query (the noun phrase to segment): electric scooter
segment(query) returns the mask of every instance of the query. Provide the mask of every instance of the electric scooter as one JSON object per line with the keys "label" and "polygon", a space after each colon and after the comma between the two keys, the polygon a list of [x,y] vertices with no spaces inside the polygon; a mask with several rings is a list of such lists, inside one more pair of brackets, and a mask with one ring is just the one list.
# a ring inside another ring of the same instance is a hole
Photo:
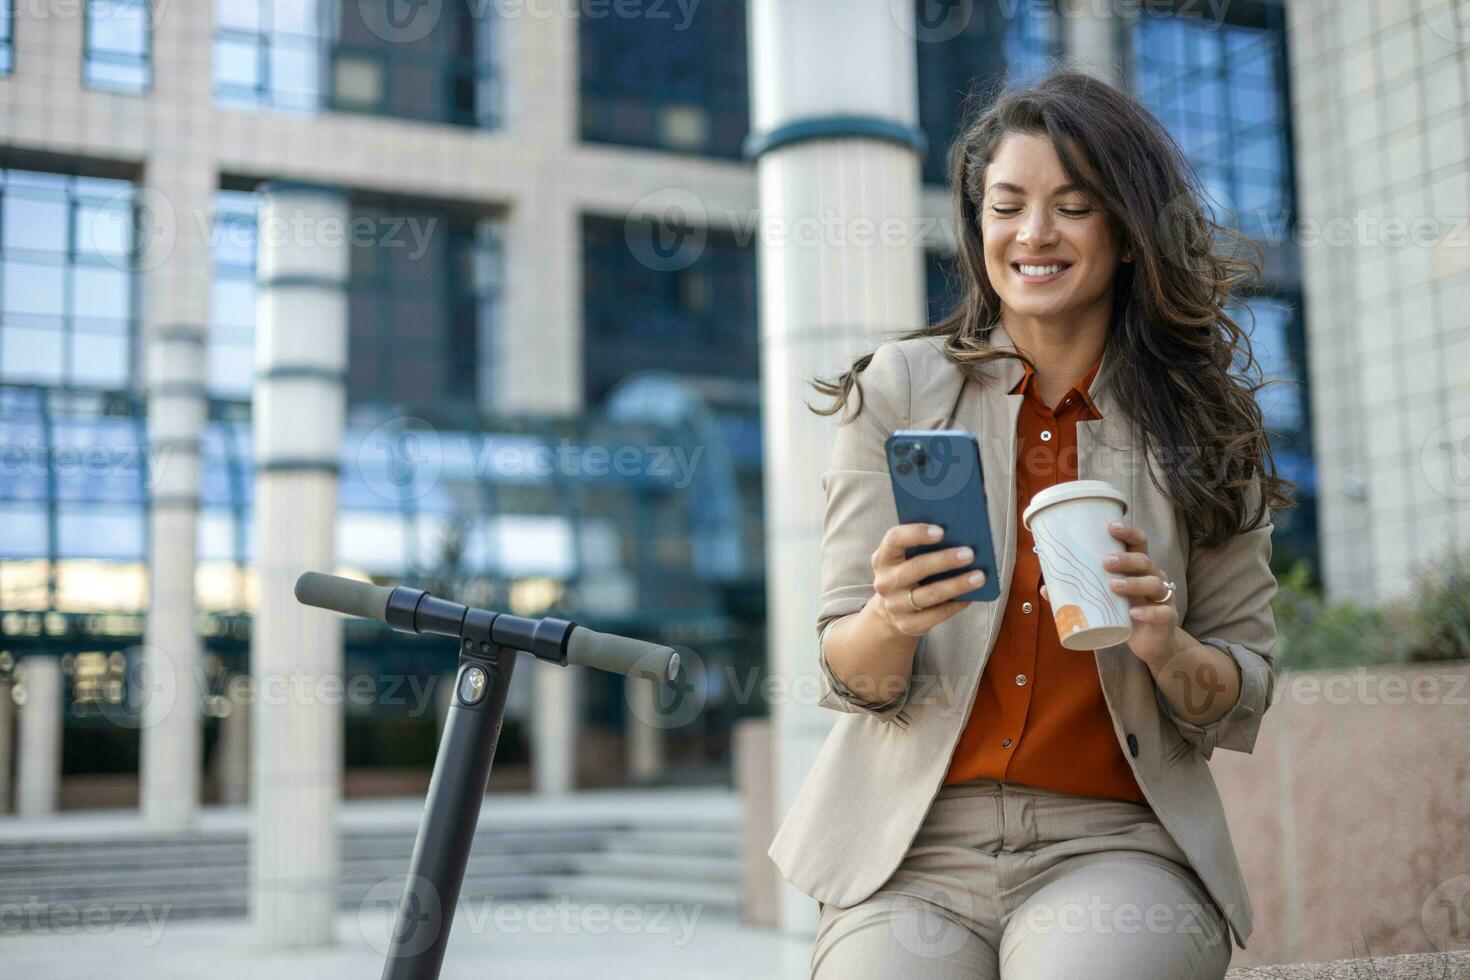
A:
{"label": "electric scooter", "polygon": [[397,911],[382,980],[437,980],[439,975],[503,719],[512,670],[521,651],[558,666],[580,665],[663,683],[673,680],[679,668],[679,653],[670,647],[588,629],[570,621],[550,617],[531,619],[469,607],[408,587],[386,587],[309,571],[296,581],[295,596],[303,604],[386,624],[397,631],[453,636],[461,645],[454,692],[434,764],[425,807],[412,854],[405,892]]}

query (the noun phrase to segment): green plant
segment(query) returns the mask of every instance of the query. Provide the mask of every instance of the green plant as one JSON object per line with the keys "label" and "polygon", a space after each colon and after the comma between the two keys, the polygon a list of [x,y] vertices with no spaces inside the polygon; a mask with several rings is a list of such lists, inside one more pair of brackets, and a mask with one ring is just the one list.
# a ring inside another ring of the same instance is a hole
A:
{"label": "green plant", "polygon": [[1351,599],[1327,605],[1312,578],[1306,562],[1299,562],[1278,579],[1278,591],[1272,602],[1278,637],[1275,658],[1277,670],[1300,670],[1403,662],[1407,657],[1408,643],[1403,610],[1396,608],[1362,608]]}
{"label": "green plant", "polygon": [[1413,573],[1414,584],[1405,601],[1412,603],[1412,640],[1408,660],[1428,661],[1470,659],[1470,550],[1458,552],[1448,548],[1443,555],[1426,563]]}

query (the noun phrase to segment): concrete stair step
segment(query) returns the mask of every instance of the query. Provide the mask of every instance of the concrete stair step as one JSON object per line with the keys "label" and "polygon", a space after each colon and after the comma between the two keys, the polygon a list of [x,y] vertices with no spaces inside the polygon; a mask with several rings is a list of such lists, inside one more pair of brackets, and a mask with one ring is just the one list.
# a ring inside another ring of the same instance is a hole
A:
{"label": "concrete stair step", "polygon": [[[734,911],[738,898],[738,828],[727,820],[691,827],[679,822],[633,824],[589,821],[585,824],[481,830],[475,839],[461,894],[464,901],[561,900],[696,907],[719,914]],[[247,912],[249,844],[242,833],[53,841],[0,841],[0,905],[28,910],[41,921],[86,910],[92,921],[123,922],[143,909],[171,920],[244,916]],[[355,910],[377,885],[405,874],[417,831],[406,828],[347,831],[343,837],[338,900],[343,909]]]}
{"label": "concrete stair step", "polygon": [[566,895],[572,901],[610,903],[648,903],[661,905],[698,906],[713,910],[729,911],[737,908],[739,897],[738,887],[689,881],[650,881],[627,877],[603,875],[574,875],[548,880],[552,892],[558,896]]}
{"label": "concrete stair step", "polygon": [[690,879],[701,881],[719,881],[731,884],[738,883],[739,869],[738,858],[721,856],[691,857],[680,855],[656,855],[609,850],[602,852],[566,855],[566,862],[574,872],[590,876],[610,875],[619,876],[633,876],[654,880],[680,881]]}

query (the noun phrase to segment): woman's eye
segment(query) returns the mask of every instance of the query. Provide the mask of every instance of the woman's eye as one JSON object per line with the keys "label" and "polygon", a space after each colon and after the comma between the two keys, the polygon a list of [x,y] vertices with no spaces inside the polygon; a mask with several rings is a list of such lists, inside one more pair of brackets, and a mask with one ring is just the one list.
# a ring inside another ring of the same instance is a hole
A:
{"label": "woman's eye", "polygon": [[1065,215],[1072,217],[1081,217],[1090,213],[1092,209],[1086,208],[1075,208],[1069,209],[1065,208],[1060,211]]}
{"label": "woman's eye", "polygon": [[993,213],[1004,215],[1010,215],[1018,213],[1021,209],[1021,207],[1000,205],[992,206]]}

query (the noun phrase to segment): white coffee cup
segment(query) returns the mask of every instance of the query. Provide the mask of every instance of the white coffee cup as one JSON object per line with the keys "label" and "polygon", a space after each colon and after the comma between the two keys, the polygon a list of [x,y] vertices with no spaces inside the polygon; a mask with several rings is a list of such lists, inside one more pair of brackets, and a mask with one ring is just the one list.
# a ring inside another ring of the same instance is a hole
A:
{"label": "white coffee cup", "polygon": [[1127,641],[1131,637],[1130,598],[1114,592],[1109,583],[1113,576],[1101,564],[1104,554],[1127,550],[1123,542],[1110,535],[1108,523],[1122,519],[1128,507],[1122,492],[1103,480],[1077,480],[1057,484],[1036,493],[1023,513],[1023,524],[1033,535],[1061,644],[1066,649],[1091,651]]}

